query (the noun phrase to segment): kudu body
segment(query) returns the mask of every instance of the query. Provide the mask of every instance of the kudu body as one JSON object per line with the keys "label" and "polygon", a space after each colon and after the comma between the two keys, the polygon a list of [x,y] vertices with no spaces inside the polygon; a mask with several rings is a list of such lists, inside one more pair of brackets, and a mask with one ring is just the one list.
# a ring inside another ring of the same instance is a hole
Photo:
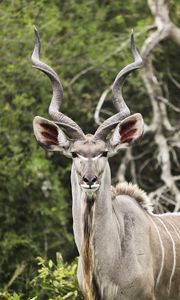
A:
{"label": "kudu body", "polygon": [[[141,136],[143,132],[143,120],[140,114],[131,115],[123,99],[121,90],[124,80],[129,73],[141,66],[142,61],[135,47],[132,34],[131,39],[131,46],[134,62],[125,67],[117,76],[112,87],[114,99],[113,101],[118,113],[103,122],[94,135],[85,135],[79,126],[72,120],[59,111],[63,95],[61,83],[56,73],[47,65],[39,59],[40,43],[38,32],[35,28],[36,41],[32,58],[33,66],[47,74],[52,82],[53,94],[49,110],[53,122],[41,117],[35,117],[33,125],[36,138],[40,145],[52,151],[58,151],[73,159],[71,175],[73,206],[73,225],[75,240],[80,255],[78,267],[78,280],[86,298],[91,300],[180,300],[180,214],[169,214],[155,215],[151,213],[151,206],[145,193],[135,186],[125,183],[120,184],[115,188],[111,188],[111,175],[108,161],[108,157],[112,156],[117,153],[120,149],[129,145]],[[60,128],[65,128],[66,133]]]}

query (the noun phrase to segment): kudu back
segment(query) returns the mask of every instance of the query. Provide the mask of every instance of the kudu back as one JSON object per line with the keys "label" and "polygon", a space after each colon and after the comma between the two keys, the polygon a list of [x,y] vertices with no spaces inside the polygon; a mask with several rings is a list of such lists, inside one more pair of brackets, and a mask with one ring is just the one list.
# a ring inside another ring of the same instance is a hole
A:
{"label": "kudu back", "polygon": [[36,138],[39,144],[46,149],[52,151],[57,151],[72,159],[71,183],[72,187],[73,227],[75,240],[79,253],[78,274],[78,281],[86,299],[93,300],[180,300],[180,215],[175,213],[158,215],[152,214],[151,205],[146,194],[136,186],[126,183],[118,184],[116,188],[111,188],[111,176],[108,158],[116,154],[121,148],[128,147],[143,134],[143,117],[138,113],[131,115],[122,95],[122,86],[128,74],[141,67],[142,60],[135,47],[133,33],[131,37],[131,49],[134,61],[119,72],[112,86],[113,102],[117,113],[103,122],[93,135],[89,134],[85,135],[82,130],[75,122],[60,111],[60,107],[63,97],[63,91],[61,83],[57,75],[53,69],[40,60],[40,40],[38,32],[35,27],[36,42],[32,56],[33,66],[48,75],[52,83],[53,94],[49,108],[50,120],[37,116],[34,119],[33,125]]}

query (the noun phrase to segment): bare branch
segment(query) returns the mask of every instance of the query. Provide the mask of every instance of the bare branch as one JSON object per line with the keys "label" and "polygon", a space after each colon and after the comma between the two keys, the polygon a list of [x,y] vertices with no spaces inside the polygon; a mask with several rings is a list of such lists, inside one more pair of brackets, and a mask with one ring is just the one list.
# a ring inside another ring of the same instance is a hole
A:
{"label": "bare branch", "polygon": [[161,101],[174,110],[174,111],[179,112],[180,112],[180,108],[178,108],[167,100],[166,98],[159,96],[158,99],[159,100]]}
{"label": "bare branch", "polygon": [[132,158],[132,155],[131,150],[129,147],[126,151],[124,156],[119,167],[116,177],[117,177],[118,182],[124,182],[125,180],[125,175],[127,168],[127,166],[129,162]]}
{"label": "bare branch", "polygon": [[[169,146],[170,150],[171,154],[172,152],[172,156],[173,160],[178,168],[180,169],[180,162],[178,161],[177,154],[173,147],[171,145]],[[175,181],[175,176],[174,179]]]}
{"label": "bare branch", "polygon": [[165,184],[163,185],[162,186],[158,188],[154,191],[148,194],[148,196],[152,202],[156,197],[159,198],[160,198],[163,192],[165,192],[167,190],[167,186]]}
{"label": "bare branch", "polygon": [[90,71],[91,71],[96,68],[94,66],[90,66],[82,70],[74,76],[70,82],[69,81],[68,88],[69,88],[82,76],[89,72]]}
{"label": "bare branch", "polygon": [[[111,53],[103,57],[100,63],[99,64],[100,67],[104,62],[108,60],[113,56],[119,53],[120,52],[129,45],[129,39],[127,39],[118,47],[114,49]],[[95,66],[89,66],[82,70],[74,76],[68,85],[68,88],[72,89],[71,88],[71,87],[80,77],[84,75],[90,71],[94,70],[95,68]],[[151,27],[148,27],[148,28],[142,31],[135,34],[135,38],[136,37],[140,36],[145,33],[144,32],[148,31]]]}
{"label": "bare branch", "polygon": [[168,139],[168,144],[169,142],[171,146],[175,148],[175,147],[180,148],[180,128],[178,128],[176,132],[172,133],[174,134],[169,137],[168,137],[167,141]]}
{"label": "bare branch", "polygon": [[[162,212],[168,209],[168,203],[174,206],[176,212],[180,207],[180,191],[178,187],[178,181],[180,180],[180,176],[174,176],[172,172],[172,162],[173,160],[178,168],[179,162],[177,158],[177,147],[180,147],[180,134],[179,130],[171,125],[167,112],[167,107],[169,107],[179,114],[180,109],[167,100],[169,94],[167,88],[165,93],[166,97],[164,97],[164,92],[158,80],[152,61],[151,54],[161,41],[168,38],[173,39],[179,46],[180,42],[180,31],[178,27],[174,25],[170,19],[168,7],[164,0],[148,0],[148,3],[155,20],[155,24],[149,31],[156,28],[156,31],[151,33],[142,48],[142,54],[144,62],[144,70],[142,70],[142,78],[146,88],[152,106],[153,114],[152,122],[149,126],[145,124],[145,134],[153,133],[157,147],[157,151],[154,152],[155,157],[157,154],[157,163],[161,170],[161,174],[160,177],[163,182],[163,186],[159,187],[149,194],[150,197],[153,201],[158,211]],[[148,167],[149,163],[152,161],[152,157],[147,158],[140,166],[138,169],[139,175],[136,174],[135,161],[130,150],[127,150],[122,160],[117,173],[117,177],[119,181],[124,181],[127,167],[130,167],[132,178],[137,178],[140,182],[142,178],[141,174],[144,169]],[[102,94],[97,105],[94,117],[97,124],[101,124],[99,115],[102,110],[102,107],[111,87],[108,87]],[[122,50],[125,45],[127,45],[128,41],[124,41],[126,42],[120,47],[116,49],[108,56],[104,59],[107,59]],[[177,88],[180,88],[179,84],[172,76],[169,71],[168,75],[169,79],[175,84]],[[144,153],[136,157],[136,159],[143,157]],[[133,164],[128,163],[133,159]],[[172,157],[170,156],[170,152],[172,153]]]}
{"label": "bare branch", "polygon": [[162,170],[161,174],[161,178],[162,180],[166,185],[169,189],[174,195],[176,202],[175,212],[176,210],[177,212],[180,207],[180,191],[177,187],[174,180],[173,176],[171,172],[171,164],[170,159],[169,150],[168,146],[167,141],[164,135],[160,133],[158,133],[155,135],[155,139],[157,146],[158,144],[158,152],[159,150],[158,160],[161,165],[161,170]]}
{"label": "bare branch", "polygon": [[180,175],[178,176],[174,176],[174,181],[180,181]]}
{"label": "bare branch", "polygon": [[99,125],[101,124],[100,117],[99,117],[101,109],[108,94],[111,90],[111,87],[110,87],[106,89],[101,95],[95,110],[94,117],[95,122],[98,126]]}
{"label": "bare branch", "polygon": [[11,287],[14,282],[17,278],[18,277],[23,273],[27,265],[27,262],[23,261],[21,263],[17,265],[15,270],[11,278],[5,287],[5,289],[7,289]]}
{"label": "bare branch", "polygon": [[175,78],[174,78],[170,72],[169,70],[168,75],[168,77],[173,84],[179,89],[180,89],[180,83],[177,82]]}

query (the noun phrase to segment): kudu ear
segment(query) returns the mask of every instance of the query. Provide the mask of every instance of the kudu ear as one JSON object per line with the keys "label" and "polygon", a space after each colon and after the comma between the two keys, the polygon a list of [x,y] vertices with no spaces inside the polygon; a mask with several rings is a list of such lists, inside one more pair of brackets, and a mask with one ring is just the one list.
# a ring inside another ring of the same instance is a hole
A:
{"label": "kudu ear", "polygon": [[39,144],[44,148],[51,151],[58,151],[71,158],[71,154],[69,152],[70,142],[63,131],[52,121],[50,121],[47,119],[37,116],[36,116],[33,121],[33,127],[35,136]]}
{"label": "kudu ear", "polygon": [[137,113],[126,118],[118,124],[113,132],[109,141],[110,145],[110,154],[112,155],[116,153],[119,149],[125,148],[132,144],[134,142],[143,134],[144,124],[141,114]]}

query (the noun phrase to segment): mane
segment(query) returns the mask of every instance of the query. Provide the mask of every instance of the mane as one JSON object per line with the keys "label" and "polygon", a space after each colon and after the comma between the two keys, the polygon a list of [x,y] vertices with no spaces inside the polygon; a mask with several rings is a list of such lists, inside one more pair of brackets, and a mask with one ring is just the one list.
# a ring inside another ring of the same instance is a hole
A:
{"label": "mane", "polygon": [[113,187],[113,197],[119,195],[127,195],[134,198],[140,205],[143,209],[150,213],[152,213],[153,209],[153,206],[146,193],[146,192],[141,189],[135,184],[130,183],[126,182],[121,182],[123,183],[118,183],[114,189]]}

